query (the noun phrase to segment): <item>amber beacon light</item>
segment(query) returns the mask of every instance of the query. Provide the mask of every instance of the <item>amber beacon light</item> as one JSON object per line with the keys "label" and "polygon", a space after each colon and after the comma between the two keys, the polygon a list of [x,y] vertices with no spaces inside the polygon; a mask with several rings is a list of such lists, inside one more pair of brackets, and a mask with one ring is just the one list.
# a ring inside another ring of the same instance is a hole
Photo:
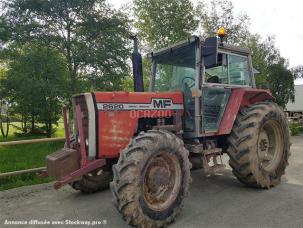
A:
{"label": "amber beacon light", "polygon": [[221,43],[223,43],[223,39],[226,35],[226,31],[225,28],[222,27],[221,26],[217,32],[218,37],[220,37]]}

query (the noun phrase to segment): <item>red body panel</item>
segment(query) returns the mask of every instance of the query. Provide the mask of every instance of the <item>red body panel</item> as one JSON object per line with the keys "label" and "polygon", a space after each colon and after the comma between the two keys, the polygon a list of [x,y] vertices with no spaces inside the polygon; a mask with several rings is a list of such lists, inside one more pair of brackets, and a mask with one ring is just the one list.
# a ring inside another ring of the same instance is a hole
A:
{"label": "red body panel", "polygon": [[[161,93],[145,92],[140,93],[126,92],[97,92],[94,94],[98,109],[98,128],[97,132],[98,136],[98,158],[113,158],[117,157],[121,150],[125,148],[137,130],[138,118],[145,118],[167,117],[175,115],[176,109],[151,108],[149,109],[153,99],[170,99],[174,105],[182,105],[182,115],[183,113],[183,94],[180,92],[165,92]],[[215,135],[225,135],[230,133],[239,110],[243,107],[253,103],[265,100],[275,100],[269,92],[270,91],[250,88],[238,88],[232,89],[232,93],[229,100],[218,131]],[[104,110],[101,106],[105,103],[116,104],[118,109],[108,109]],[[134,108],[131,106],[127,109],[119,110],[119,103],[120,104],[129,105],[141,105]]]}
{"label": "red body panel", "polygon": [[233,89],[223,116],[220,126],[219,130],[216,135],[221,135],[230,134],[231,131],[235,120],[239,111],[241,108],[249,105],[254,103],[266,100],[275,100],[275,99],[268,90],[255,89],[251,88],[241,88],[237,89]]}
{"label": "red body panel", "polygon": [[[117,157],[121,150],[126,147],[130,140],[133,136],[137,129],[138,118],[147,117],[145,118],[165,117],[172,116],[175,112],[174,108],[170,109],[159,108],[148,109],[153,99],[170,99],[174,105],[182,106],[182,114],[183,112],[183,94],[180,92],[166,92],[162,93],[144,92],[138,92],[134,93],[130,92],[96,92],[95,95],[97,106],[106,103],[116,104],[119,109],[119,104],[129,104],[140,105],[138,109],[132,109],[132,107],[127,110],[112,109],[102,110],[101,106],[98,107],[98,157],[101,158],[105,157],[112,158]],[[143,109],[140,109],[141,105]]]}

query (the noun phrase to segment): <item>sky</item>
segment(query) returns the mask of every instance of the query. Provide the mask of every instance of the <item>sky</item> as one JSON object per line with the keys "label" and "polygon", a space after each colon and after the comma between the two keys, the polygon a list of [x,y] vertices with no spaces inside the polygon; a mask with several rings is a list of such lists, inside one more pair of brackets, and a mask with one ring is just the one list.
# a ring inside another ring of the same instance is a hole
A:
{"label": "sky", "polygon": [[[274,35],[276,39],[276,46],[280,49],[281,55],[289,60],[290,68],[299,65],[303,65],[303,25],[300,23],[303,23],[303,0],[232,0],[237,14],[243,12],[247,13],[251,21],[251,32],[260,34],[263,38],[269,35]],[[108,2],[116,7],[119,7],[127,1],[125,0],[109,0]],[[303,83],[303,79],[299,84]],[[193,0],[195,3],[197,0]]]}

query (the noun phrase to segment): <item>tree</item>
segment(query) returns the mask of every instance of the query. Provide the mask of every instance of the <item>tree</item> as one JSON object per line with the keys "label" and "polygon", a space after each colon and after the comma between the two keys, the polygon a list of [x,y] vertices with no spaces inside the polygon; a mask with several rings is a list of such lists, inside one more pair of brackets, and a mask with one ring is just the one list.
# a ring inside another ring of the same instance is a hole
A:
{"label": "tree", "polygon": [[135,26],[138,30],[139,34],[139,37],[142,37],[146,43],[149,49],[156,49],[161,48],[182,40],[186,39],[191,36],[192,32],[196,29],[197,25],[197,21],[195,18],[195,13],[193,5],[190,0],[160,0],[156,1],[152,0],[134,0],[133,5],[134,3]]}
{"label": "tree", "polygon": [[32,124],[31,128],[32,134],[35,129],[35,122],[38,121],[44,123],[47,136],[50,137],[52,132],[52,124],[56,124],[60,116],[60,111],[63,100],[64,101],[66,90],[67,75],[66,60],[57,50],[42,46],[38,44],[31,44],[25,46],[14,60],[10,62],[6,82],[7,86],[6,87],[7,93],[11,94],[12,99],[10,103],[16,103],[16,111],[23,115],[31,116]]}
{"label": "tree", "polygon": [[8,97],[5,93],[5,90],[4,81],[6,77],[7,73],[6,69],[0,64],[0,129],[1,135],[5,138],[9,137],[8,136],[10,124],[9,114],[8,105]]}
{"label": "tree", "polygon": [[270,66],[270,71],[268,79],[269,84],[271,91],[273,95],[277,99],[276,101],[281,107],[285,108],[285,107],[289,100],[295,101],[294,100],[294,96],[295,92],[294,85],[294,79],[293,75],[291,71],[287,69],[283,63],[278,63],[280,64],[274,64]]}
{"label": "tree", "polygon": [[303,65],[298,65],[300,66],[293,67],[291,70],[293,74],[295,79],[298,79],[303,78]]}
{"label": "tree", "polygon": [[262,40],[260,36],[257,34],[250,34],[250,35],[246,41],[246,46],[249,47],[252,53],[252,60],[254,68],[256,68],[260,73],[256,75],[256,83],[257,87],[267,87],[268,85],[268,78],[271,69],[270,66],[274,64],[282,63],[286,61],[283,57],[281,57],[279,50],[275,45],[275,38],[272,36],[268,36],[266,39]]}
{"label": "tree", "polygon": [[111,9],[105,2],[105,0],[43,0],[5,0],[3,6],[3,16],[6,20],[11,32],[10,45],[23,45],[31,41],[39,42],[43,45],[57,49],[67,60],[69,92],[73,94],[82,90],[79,81],[87,83],[89,89],[98,89],[105,90],[118,89],[123,78],[128,72],[126,61],[129,55],[128,42],[129,32],[127,16],[119,11]]}
{"label": "tree", "polygon": [[[0,17],[0,41],[5,42],[7,42],[10,38],[11,32],[10,34],[10,29],[8,25],[5,17],[1,16]],[[1,48],[1,44],[0,42],[0,46]]]}
{"label": "tree", "polygon": [[250,21],[248,16],[245,14],[241,14],[236,16],[234,12],[234,6],[231,1],[217,0],[213,0],[208,4],[204,1],[200,1],[197,6],[196,11],[197,16],[199,19],[199,32],[204,38],[216,35],[218,28],[223,26],[227,31],[228,36],[227,37],[228,42],[232,44],[243,44],[247,39],[250,33],[249,30]]}

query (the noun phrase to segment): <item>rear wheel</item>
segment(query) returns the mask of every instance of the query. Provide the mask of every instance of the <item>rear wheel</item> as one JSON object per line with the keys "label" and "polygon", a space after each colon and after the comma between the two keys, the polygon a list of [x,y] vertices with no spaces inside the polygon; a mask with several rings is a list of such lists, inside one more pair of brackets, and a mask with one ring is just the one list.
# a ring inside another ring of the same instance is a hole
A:
{"label": "rear wheel", "polygon": [[78,181],[71,183],[71,187],[75,189],[75,190],[79,190],[84,193],[92,193],[106,189],[109,187],[109,183],[112,181],[113,175],[111,170],[108,170],[98,169],[93,171],[82,177],[82,179]]}
{"label": "rear wheel", "polygon": [[270,188],[275,186],[281,182],[281,176],[285,173],[285,169],[288,164],[288,160],[290,153],[290,138],[287,120],[283,112],[278,105],[272,102],[263,102],[261,103],[254,104],[247,108],[242,109],[238,115],[231,134],[228,139],[229,146],[228,148],[228,152],[230,159],[229,163],[233,170],[234,175],[243,183],[250,186],[262,188]]}
{"label": "rear wheel", "polygon": [[172,222],[180,211],[182,206],[183,198],[187,195],[190,179],[190,163],[188,159],[188,151],[184,148],[183,141],[170,132],[152,130],[141,134],[133,140],[131,144],[121,153],[118,163],[113,166],[114,178],[111,184],[111,188],[114,198],[114,202],[117,208],[124,218],[129,224],[141,227],[162,227]]}

